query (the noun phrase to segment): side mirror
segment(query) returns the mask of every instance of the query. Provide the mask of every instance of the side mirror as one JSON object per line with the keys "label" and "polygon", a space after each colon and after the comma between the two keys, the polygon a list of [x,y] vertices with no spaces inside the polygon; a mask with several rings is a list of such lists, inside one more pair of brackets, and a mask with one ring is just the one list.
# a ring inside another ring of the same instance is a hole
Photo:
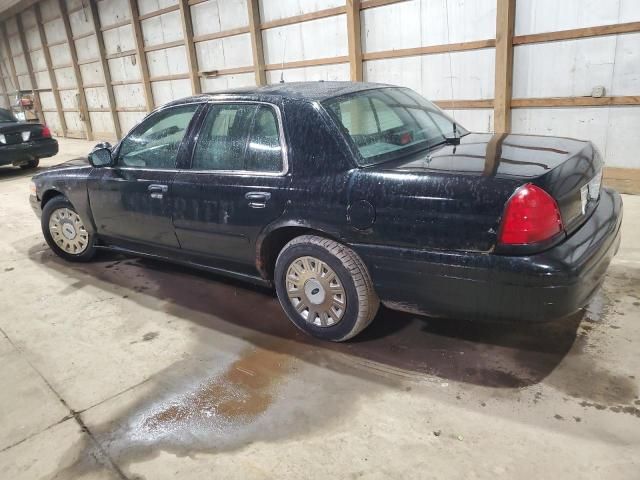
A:
{"label": "side mirror", "polygon": [[92,166],[97,167],[102,167],[111,166],[113,162],[111,151],[109,148],[102,147],[101,145],[97,145],[89,155],[88,158]]}

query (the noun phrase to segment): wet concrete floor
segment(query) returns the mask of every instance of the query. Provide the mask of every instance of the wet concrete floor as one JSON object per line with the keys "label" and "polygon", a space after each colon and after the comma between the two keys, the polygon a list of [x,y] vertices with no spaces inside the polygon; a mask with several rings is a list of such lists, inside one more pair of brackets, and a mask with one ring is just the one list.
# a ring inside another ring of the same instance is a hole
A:
{"label": "wet concrete floor", "polygon": [[[601,291],[585,311],[561,321],[531,326],[491,325],[416,317],[383,309],[369,329],[352,341],[341,344],[322,343],[305,336],[288,322],[272,291],[173,265],[104,253],[90,264],[69,264],[58,259],[46,247],[27,202],[29,174],[4,169],[0,171],[0,330],[0,419],[0,479],[85,478],[145,479],[218,477],[223,478],[544,478],[640,478],[640,357],[637,352],[640,331],[640,197],[625,196],[624,241]],[[42,162],[47,166],[86,149],[86,143],[63,141],[60,159]]]}

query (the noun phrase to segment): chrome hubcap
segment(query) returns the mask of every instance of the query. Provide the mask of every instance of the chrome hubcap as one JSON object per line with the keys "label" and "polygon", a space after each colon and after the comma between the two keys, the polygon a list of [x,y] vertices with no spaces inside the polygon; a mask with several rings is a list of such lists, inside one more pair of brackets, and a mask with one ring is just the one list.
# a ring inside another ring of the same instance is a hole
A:
{"label": "chrome hubcap", "polygon": [[49,222],[49,231],[56,245],[65,252],[70,254],[77,255],[85,251],[88,245],[88,234],[78,214],[67,208],[61,208],[55,210],[50,217]]}
{"label": "chrome hubcap", "polygon": [[320,327],[329,327],[338,323],[344,315],[346,307],[346,293],[336,273],[324,262],[314,257],[306,256],[294,260],[288,268],[286,276],[287,293],[291,303],[300,316],[307,322]]}

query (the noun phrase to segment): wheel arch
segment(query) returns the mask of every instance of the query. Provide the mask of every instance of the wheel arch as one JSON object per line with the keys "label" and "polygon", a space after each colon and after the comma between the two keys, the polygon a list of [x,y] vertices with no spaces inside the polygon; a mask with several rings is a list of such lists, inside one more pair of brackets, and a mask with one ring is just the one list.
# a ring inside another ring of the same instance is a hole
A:
{"label": "wheel arch", "polygon": [[312,234],[328,238],[337,242],[343,243],[340,239],[338,233],[322,225],[316,225],[305,222],[293,221],[287,221],[270,227],[264,231],[256,243],[256,267],[261,276],[265,279],[271,281],[274,275],[276,259],[284,246],[294,238],[307,234]]}
{"label": "wheel arch", "polygon": [[58,196],[60,196],[66,198],[64,194],[58,190],[54,188],[48,188],[42,195],[41,204],[41,208],[44,208],[47,203],[52,199]]}

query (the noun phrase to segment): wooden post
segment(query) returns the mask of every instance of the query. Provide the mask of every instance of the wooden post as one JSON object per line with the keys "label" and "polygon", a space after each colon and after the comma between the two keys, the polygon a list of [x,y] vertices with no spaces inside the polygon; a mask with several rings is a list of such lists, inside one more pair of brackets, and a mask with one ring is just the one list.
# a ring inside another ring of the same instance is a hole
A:
{"label": "wooden post", "polygon": [[74,75],[76,80],[76,84],[78,89],[79,105],[78,105],[81,118],[84,124],[86,136],[87,140],[93,140],[93,135],[89,112],[80,69],[78,62],[77,52],[69,19],[66,7],[65,0],[58,0],[58,3],[62,18],[66,37],[73,66]]}
{"label": "wooden post", "polygon": [[154,108],[154,101],[151,87],[150,78],[146,55],[144,48],[144,41],[139,16],[140,18],[137,0],[129,0],[129,4],[131,17],[131,23],[134,35],[137,56],[140,68],[142,82],[145,98],[147,112],[151,112]]}
{"label": "wooden post", "polygon": [[360,12],[361,4],[360,0],[347,0],[346,6],[347,18],[348,40],[348,45],[350,69],[350,79],[353,81],[363,81],[363,68],[361,44],[361,23]]}
{"label": "wooden post", "polygon": [[20,42],[26,65],[34,98],[34,109],[39,122],[44,124],[45,120],[41,105],[40,97],[31,59],[31,56],[24,32],[24,26],[20,12],[16,17]]}
{"label": "wooden post", "polygon": [[192,87],[192,91],[194,95],[201,93],[201,86],[195,45],[193,41],[193,31],[191,11],[188,0],[179,0],[183,31],[184,43],[186,50],[188,62],[190,79]]}
{"label": "wooden post", "polygon": [[496,25],[495,81],[494,120],[494,130],[498,133],[509,132],[511,127],[511,107],[513,72],[513,38],[514,32],[516,0],[497,0]]}
{"label": "wooden post", "polygon": [[116,103],[109,66],[106,56],[104,41],[101,29],[101,25],[96,0],[89,0],[88,5],[93,22],[100,58],[100,62],[102,67],[109,104],[109,108],[112,118],[114,126],[115,134],[118,140],[122,137],[122,133],[118,113],[116,107]]}
{"label": "wooden post", "polygon": [[261,20],[259,6],[259,0],[247,0],[247,4],[249,21],[249,28],[252,42],[253,60],[256,84],[259,86],[266,85],[266,79],[264,55],[261,28]]}
{"label": "wooden post", "polygon": [[6,28],[4,24],[0,24],[0,35],[2,36],[1,40],[4,42],[6,52],[8,56],[8,60],[10,71],[11,78],[14,85],[16,95],[20,89],[13,56],[6,31]]}
{"label": "wooden post", "polygon": [[39,3],[36,3],[35,8],[36,21],[38,29],[38,33],[44,56],[50,81],[52,92],[56,106],[57,111],[63,136],[67,137],[67,127],[60,96],[56,77],[52,65],[51,55],[48,47]]}
{"label": "wooden post", "polygon": [[7,90],[6,82],[4,80],[4,76],[2,75],[2,71],[0,68],[0,80],[2,87],[2,92],[3,96],[5,96],[7,104],[7,108],[10,109],[11,107],[11,101],[9,93]]}
{"label": "wooden post", "polygon": [[147,107],[147,113],[154,109],[155,104],[153,100],[153,92],[151,89],[151,81],[149,75],[149,65],[147,65],[147,55],[144,50],[144,38],[142,35],[142,28],[140,25],[140,13],[138,10],[138,0],[129,0],[129,10],[131,13],[131,27],[133,30],[133,38],[136,43],[136,52],[140,66],[140,74],[142,77],[142,87],[144,91],[144,97]]}

